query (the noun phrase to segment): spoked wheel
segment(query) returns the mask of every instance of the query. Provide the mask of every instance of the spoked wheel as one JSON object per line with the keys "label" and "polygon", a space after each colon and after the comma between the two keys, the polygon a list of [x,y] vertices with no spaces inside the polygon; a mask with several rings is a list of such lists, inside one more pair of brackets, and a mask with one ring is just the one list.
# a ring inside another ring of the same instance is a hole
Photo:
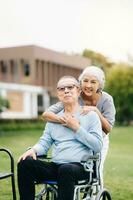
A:
{"label": "spoked wheel", "polygon": [[36,196],[35,199],[36,200],[42,200],[44,199],[40,196]]}
{"label": "spoked wheel", "polygon": [[97,195],[95,200],[112,200],[111,196],[107,189],[104,188],[100,190]]}
{"label": "spoked wheel", "polygon": [[42,200],[46,199],[46,194],[45,196],[37,195],[35,198],[35,200]]}

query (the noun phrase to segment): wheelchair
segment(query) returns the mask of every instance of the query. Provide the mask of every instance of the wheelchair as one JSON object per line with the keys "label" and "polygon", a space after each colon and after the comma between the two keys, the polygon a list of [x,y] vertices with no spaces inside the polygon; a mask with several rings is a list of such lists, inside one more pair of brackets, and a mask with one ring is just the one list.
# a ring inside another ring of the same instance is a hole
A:
{"label": "wheelchair", "polygon": [[[112,200],[111,196],[109,192],[106,188],[102,188],[101,186],[100,173],[99,167],[100,169],[100,156],[98,153],[97,155],[87,156],[84,157],[81,161],[84,167],[84,170],[88,171],[89,176],[87,180],[77,181],[79,182],[75,185],[74,194],[73,200]],[[35,200],[57,200],[58,195],[57,190],[57,182],[55,181],[44,181],[40,183],[35,183],[36,185],[41,184],[42,186],[42,187],[39,192],[35,195]],[[89,162],[93,162],[93,169],[90,170],[88,167],[88,163],[91,163]],[[38,158],[42,158],[42,156]],[[47,159],[50,160],[50,158]]]}
{"label": "wheelchair", "polygon": [[[2,161],[4,157],[8,158],[10,170],[9,169],[6,173],[4,168],[1,172],[0,170],[0,181],[4,179],[11,178],[12,195],[12,199],[15,200],[16,200],[16,193],[15,184],[15,180],[14,165],[14,159],[12,154],[8,149],[4,148],[0,148],[0,154],[1,152],[0,158],[2,158],[1,161]],[[1,164],[2,166],[2,163]]]}

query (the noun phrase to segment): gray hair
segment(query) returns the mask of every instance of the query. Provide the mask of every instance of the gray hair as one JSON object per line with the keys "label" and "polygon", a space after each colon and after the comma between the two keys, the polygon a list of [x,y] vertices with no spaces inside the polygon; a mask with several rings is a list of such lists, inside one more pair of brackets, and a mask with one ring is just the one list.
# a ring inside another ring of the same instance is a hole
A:
{"label": "gray hair", "polygon": [[80,87],[79,81],[74,77],[69,75],[68,75],[61,77],[58,82],[57,85],[58,88],[60,85],[60,81],[61,83],[63,79],[72,79],[74,85],[78,87]]}
{"label": "gray hair", "polygon": [[101,90],[102,89],[104,88],[105,80],[105,75],[103,70],[98,67],[94,66],[89,66],[85,68],[79,77],[80,84],[84,78],[84,76],[91,75],[96,77],[99,82]]}

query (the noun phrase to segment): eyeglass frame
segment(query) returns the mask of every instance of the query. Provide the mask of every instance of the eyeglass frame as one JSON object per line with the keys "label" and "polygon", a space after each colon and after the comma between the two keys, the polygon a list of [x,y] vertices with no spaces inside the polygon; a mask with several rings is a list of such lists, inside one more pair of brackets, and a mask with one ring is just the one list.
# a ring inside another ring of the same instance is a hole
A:
{"label": "eyeglass frame", "polygon": [[70,91],[74,89],[74,87],[78,87],[77,88],[79,87],[74,84],[72,85],[65,86],[59,87],[57,87],[57,91],[62,92],[64,92],[66,88]]}

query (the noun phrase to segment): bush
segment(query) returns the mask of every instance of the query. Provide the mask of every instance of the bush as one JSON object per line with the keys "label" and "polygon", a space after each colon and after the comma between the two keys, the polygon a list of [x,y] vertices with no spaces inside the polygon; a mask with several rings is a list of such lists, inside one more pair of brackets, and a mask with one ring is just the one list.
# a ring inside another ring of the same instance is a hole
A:
{"label": "bush", "polygon": [[106,90],[113,96],[116,108],[116,121],[121,124],[131,124],[133,120],[133,108],[132,104],[133,100],[133,67],[127,66],[123,64],[124,65],[116,65],[111,69],[109,71],[107,78]]}
{"label": "bush", "polygon": [[0,113],[4,111],[2,110],[9,108],[10,107],[9,102],[8,100],[3,98],[3,97],[0,96]]}
{"label": "bush", "polygon": [[24,120],[11,120],[1,119],[0,122],[0,132],[10,130],[22,130],[37,129],[43,129],[45,125],[45,122],[41,120],[37,119],[28,120],[30,119]]}

